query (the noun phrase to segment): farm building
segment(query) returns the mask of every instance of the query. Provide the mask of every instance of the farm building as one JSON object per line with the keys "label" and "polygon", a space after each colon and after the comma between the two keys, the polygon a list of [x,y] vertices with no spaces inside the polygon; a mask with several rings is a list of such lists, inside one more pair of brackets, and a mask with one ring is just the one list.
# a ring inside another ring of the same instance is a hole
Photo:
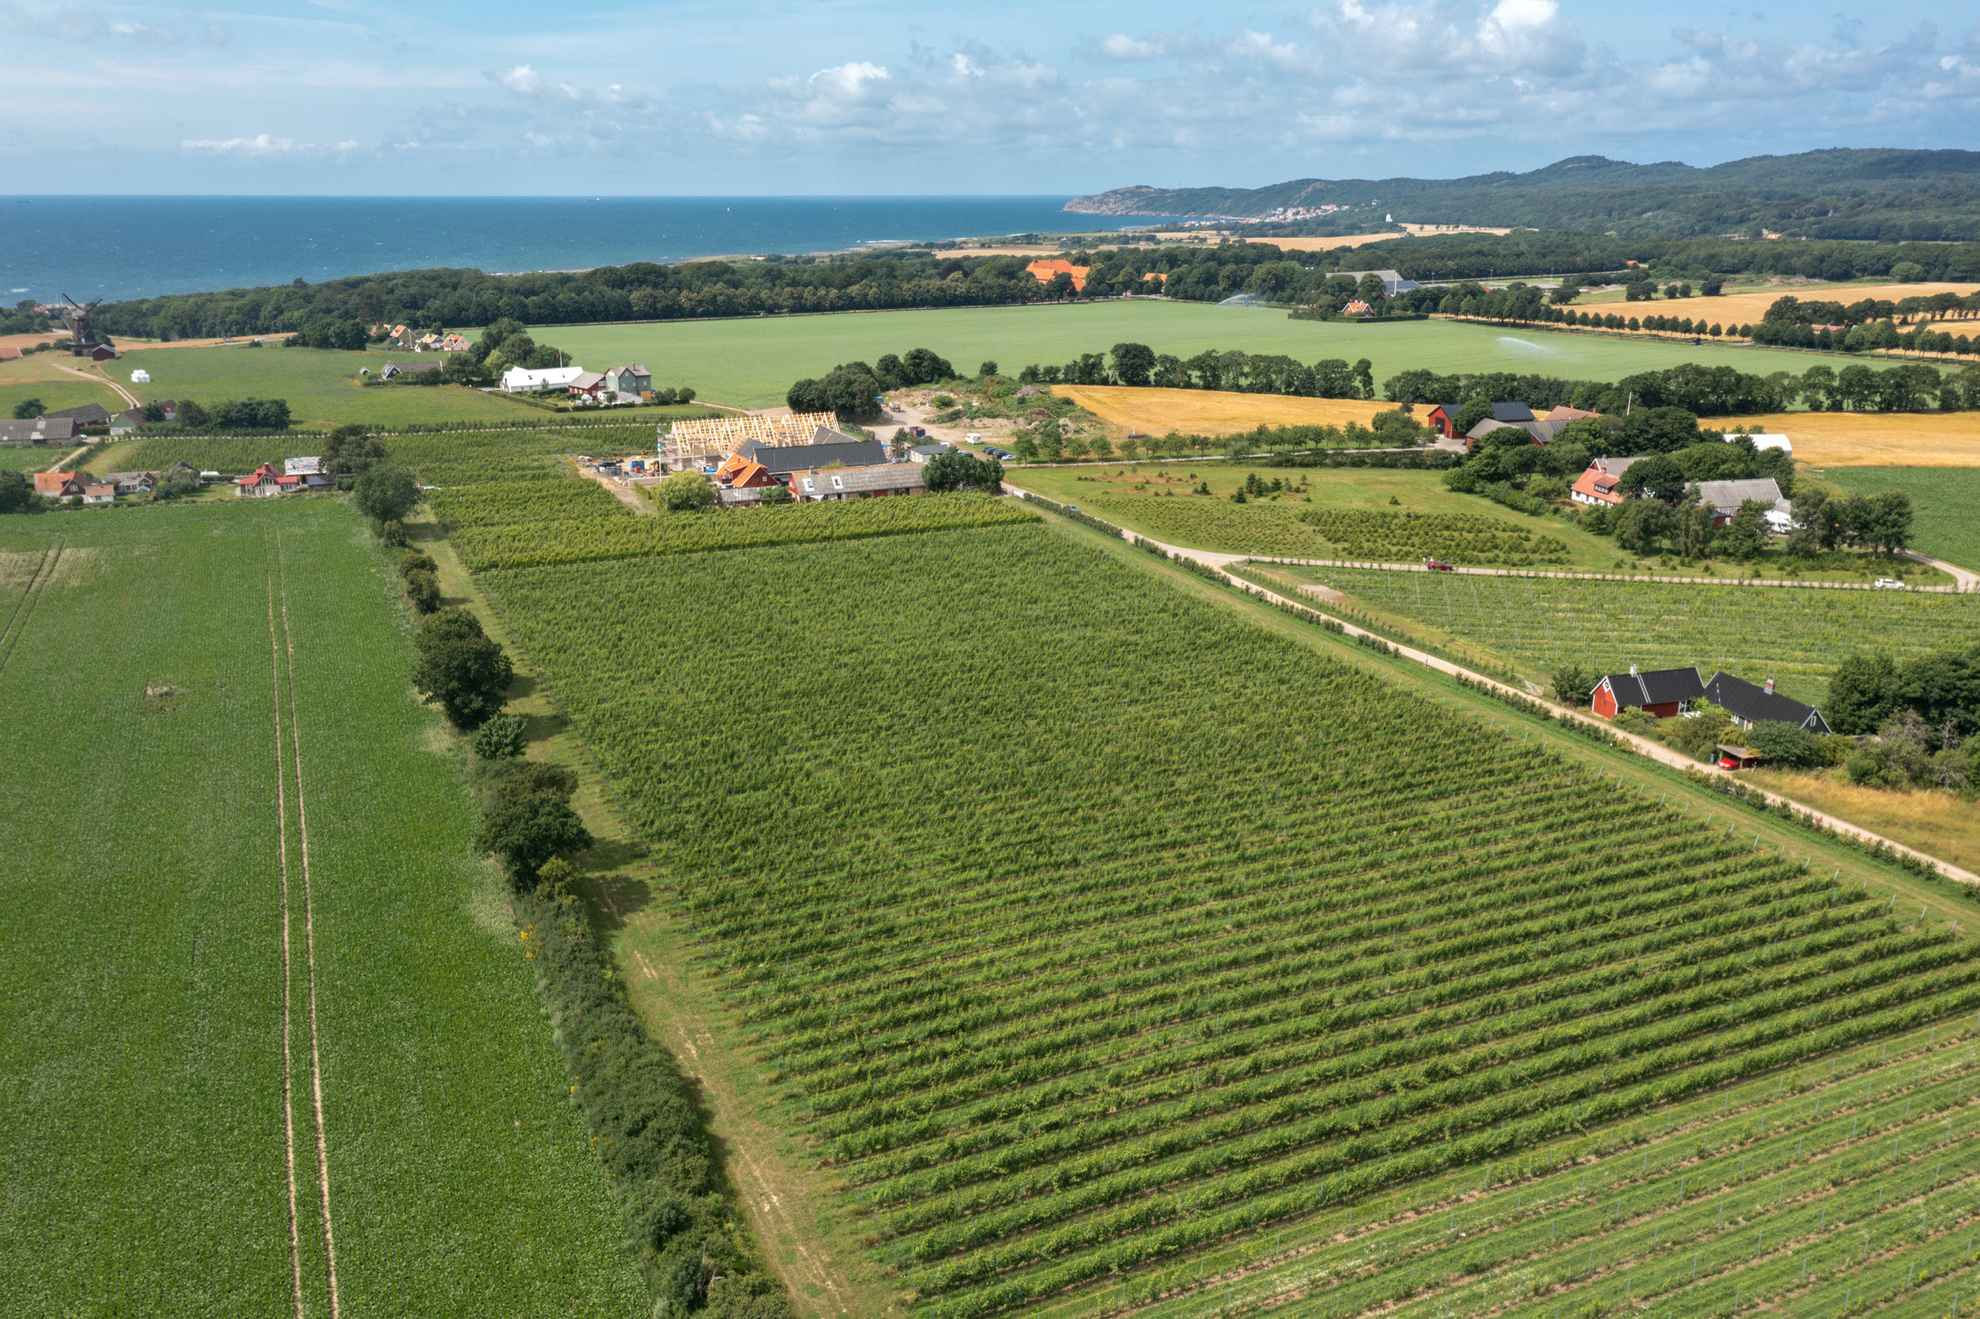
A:
{"label": "farm building", "polygon": [[[1456,419],[1464,406],[1461,402],[1437,403],[1425,417],[1425,424],[1438,434],[1449,439],[1462,438],[1456,427]],[[1535,421],[1534,414],[1526,404],[1514,401],[1494,401],[1488,419],[1504,424],[1524,424]]]}
{"label": "farm building", "polygon": [[[1770,432],[1746,434],[1742,437],[1748,439],[1757,451],[1779,451],[1791,456],[1793,451],[1790,438],[1785,433]],[[1732,442],[1743,436],[1735,432],[1726,436],[1727,442]]]}
{"label": "farm building", "polygon": [[1738,770],[1757,767],[1765,758],[1752,748],[1735,744],[1718,744],[1715,748],[1716,762],[1721,769]]}
{"label": "farm building", "polygon": [[942,454],[955,451],[954,446],[944,443],[917,446],[909,450],[908,459],[910,463],[923,464]]}
{"label": "farm building", "polygon": [[849,467],[832,467],[793,473],[791,479],[792,495],[799,501],[829,501],[918,494],[927,488],[922,474],[916,464],[883,464]]}
{"label": "farm building", "polygon": [[1485,418],[1478,422],[1466,433],[1465,442],[1468,450],[1476,447],[1478,443],[1494,433],[1507,430],[1516,430],[1522,432],[1532,444],[1546,444],[1551,442],[1566,423],[1535,419],[1523,422],[1505,421],[1494,418]]}
{"label": "farm building", "polygon": [[604,402],[608,395],[605,372],[582,372],[565,386],[566,391],[571,397],[593,402]]}
{"label": "farm building", "polygon": [[401,363],[388,363],[378,371],[378,378],[383,381],[390,381],[401,377],[434,375],[442,371],[442,365],[437,362],[407,364]]}
{"label": "farm building", "polygon": [[115,359],[118,355],[118,351],[111,345],[99,343],[90,348],[86,354],[93,362],[102,362]]}
{"label": "farm building", "polygon": [[1815,708],[1776,692],[1773,678],[1768,678],[1763,685],[1757,685],[1720,671],[1704,687],[1705,699],[1727,711],[1734,723],[1743,728],[1750,728],[1760,722],[1780,722],[1818,734],[1828,734],[1831,730],[1822,714]]}
{"label": "farm building", "polygon": [[0,444],[19,445],[74,442],[78,432],[77,424],[69,418],[44,417],[23,420],[0,420]]}
{"label": "farm building", "polygon": [[[1402,293],[1414,290],[1421,286],[1418,282],[1404,278],[1398,271],[1391,269],[1385,269],[1359,273],[1372,274],[1381,280],[1385,297],[1394,297]],[[1358,272],[1342,271],[1343,274],[1356,275]]]}
{"label": "farm building", "polygon": [[820,427],[810,444],[774,447],[757,441],[749,441],[738,448],[734,456],[763,466],[772,477],[785,478],[797,472],[832,467],[863,467],[889,464],[886,446],[877,440],[857,440]]}
{"label": "farm building", "polygon": [[1620,489],[1621,478],[1637,459],[1633,457],[1596,457],[1575,481],[1570,491],[1571,500],[1582,504],[1614,506],[1622,504],[1626,497]]}
{"label": "farm building", "polygon": [[1565,405],[1557,405],[1546,413],[1542,420],[1565,423],[1574,421],[1599,419],[1603,415],[1598,412],[1576,408]]}
{"label": "farm building", "polygon": [[1343,316],[1356,318],[1369,317],[1373,315],[1373,308],[1365,301],[1357,298],[1349,301],[1343,306],[1341,312]]}
{"label": "farm building", "polygon": [[829,412],[770,415],[749,414],[663,423],[658,429],[658,449],[669,466],[678,469],[718,463],[736,453],[744,444],[754,441],[789,446],[810,444],[820,432],[836,436],[837,417]]}
{"label": "farm building", "polygon": [[87,506],[98,506],[114,504],[117,493],[116,487],[108,482],[96,482],[83,485],[81,503]]}
{"label": "farm building", "polygon": [[652,375],[643,364],[628,364],[609,369],[604,373],[605,387],[608,393],[617,395],[620,401],[638,400],[652,391]]}
{"label": "farm building", "polygon": [[78,428],[85,428],[108,425],[113,417],[108,408],[98,403],[89,403],[43,413],[45,418],[61,420],[65,419],[73,421]]}
{"label": "farm building", "polygon": [[1591,696],[1591,709],[1595,714],[1612,719],[1626,709],[1640,709],[1657,718],[1670,718],[1684,713],[1692,702],[1705,697],[1706,689],[1694,667],[1687,667],[1641,672],[1633,664],[1627,673],[1605,675],[1596,685]]}
{"label": "farm building", "polygon": [[1766,519],[1770,530],[1783,535],[1792,528],[1792,509],[1773,477],[1751,479],[1698,482],[1693,489],[1698,502],[1712,509],[1714,526],[1722,526],[1731,521],[1745,502],[1757,502],[1767,507]]}
{"label": "farm building", "polygon": [[102,478],[114,488],[115,493],[120,496],[133,496],[149,494],[156,488],[158,478],[156,473],[147,471],[110,472]]}
{"label": "farm building", "polygon": [[61,471],[45,471],[34,473],[34,488],[37,496],[64,501],[82,497],[86,483],[78,473]]}
{"label": "farm building", "polygon": [[534,369],[511,367],[502,374],[500,386],[503,392],[516,393],[530,393],[564,389],[586,374],[581,367],[574,366]]}
{"label": "farm building", "polygon": [[268,498],[301,491],[304,487],[304,476],[280,473],[272,463],[264,463],[249,475],[236,479],[236,496],[252,498]]}
{"label": "farm building", "polygon": [[284,474],[299,476],[317,475],[321,473],[321,456],[307,456],[285,457],[284,462]]}
{"label": "farm building", "polygon": [[1058,274],[1066,274],[1071,279],[1075,291],[1083,292],[1091,267],[1076,265],[1062,258],[1037,259],[1027,264],[1026,269],[1040,284],[1049,284]]}

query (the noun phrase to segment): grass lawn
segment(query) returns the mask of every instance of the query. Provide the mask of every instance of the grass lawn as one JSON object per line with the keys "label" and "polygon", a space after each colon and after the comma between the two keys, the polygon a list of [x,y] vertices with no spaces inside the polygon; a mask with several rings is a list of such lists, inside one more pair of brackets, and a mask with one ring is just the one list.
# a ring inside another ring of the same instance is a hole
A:
{"label": "grass lawn", "polygon": [[1980,569],[1980,468],[1953,469],[1864,467],[1836,469],[1821,473],[1825,479],[1852,494],[1867,495],[1900,489],[1910,496],[1914,511],[1914,548],[1963,567]]}
{"label": "grass lawn", "polygon": [[349,1313],[626,1314],[645,1309],[644,1288],[619,1243],[621,1227],[531,987],[497,872],[472,852],[473,813],[450,740],[407,690],[411,655],[389,565],[345,502],[305,500],[47,514],[0,524],[0,700],[12,722],[0,776],[10,822],[0,1008],[0,1158],[9,1170],[0,1251],[10,1307],[24,1313],[276,1314],[292,1308],[283,1021],[287,1011],[303,1307],[329,1313],[312,1089],[318,1053],[339,1291]]}
{"label": "grass lawn", "polygon": [[1378,385],[1401,369],[1420,367],[1446,372],[1522,371],[1572,378],[1616,379],[1635,372],[1693,362],[1757,373],[1786,369],[1798,374],[1827,356],[1740,347],[1631,341],[1433,321],[1368,326],[1291,320],[1283,311],[1147,300],[1084,305],[924,310],[668,322],[556,326],[532,330],[537,340],[556,344],[593,369],[619,361],[644,361],[660,380],[691,385],[705,399],[740,406],[780,404],[794,379],[822,374],[836,364],[926,345],[967,373],[988,358],[1012,374],[1029,363],[1056,363],[1130,339],[1184,357],[1212,348],[1282,353],[1304,360],[1370,358]]}
{"label": "grass lawn", "polygon": [[[357,372],[367,366],[375,373],[388,362],[432,361],[430,356],[408,353],[360,352],[274,347],[217,346],[144,351],[106,364],[119,381],[145,401],[191,399],[206,405],[247,397],[287,399],[298,426],[325,427],[358,421],[385,427],[415,423],[482,420],[515,421],[549,416],[479,391],[453,386],[359,386]],[[151,374],[150,384],[129,385],[129,373],[140,366]]]}
{"label": "grass lawn", "polygon": [[44,470],[72,450],[70,446],[58,445],[38,446],[0,446],[0,469],[30,472]]}

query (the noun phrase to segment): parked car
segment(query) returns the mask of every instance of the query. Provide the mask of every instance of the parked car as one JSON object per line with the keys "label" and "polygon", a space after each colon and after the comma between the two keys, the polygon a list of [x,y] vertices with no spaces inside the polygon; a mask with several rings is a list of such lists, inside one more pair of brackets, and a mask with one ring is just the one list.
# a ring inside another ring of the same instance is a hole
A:
{"label": "parked car", "polygon": [[927,432],[925,428],[921,426],[915,426],[911,428],[911,434],[918,438],[926,438]]}
{"label": "parked car", "polygon": [[981,433],[966,433],[965,442],[975,444],[980,444],[984,441]]}
{"label": "parked car", "polygon": [[1875,589],[1886,590],[1903,590],[1907,589],[1906,585],[1902,580],[1891,578],[1878,578],[1873,584]]}
{"label": "parked car", "polygon": [[1426,558],[1425,565],[1427,570],[1442,572],[1454,572],[1455,570],[1452,564],[1433,558]]}

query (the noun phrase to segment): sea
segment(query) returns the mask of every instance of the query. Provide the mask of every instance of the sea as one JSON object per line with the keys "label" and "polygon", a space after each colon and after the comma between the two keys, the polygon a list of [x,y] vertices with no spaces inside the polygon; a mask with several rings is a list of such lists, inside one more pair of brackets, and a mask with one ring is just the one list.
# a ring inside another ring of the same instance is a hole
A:
{"label": "sea", "polygon": [[1062,196],[649,198],[225,197],[21,197],[0,197],[0,305],[65,298],[117,300],[183,292],[244,288],[416,268],[463,267],[507,273],[715,256],[836,251],[889,242],[1116,229],[1154,224],[1153,219],[1067,213]]}

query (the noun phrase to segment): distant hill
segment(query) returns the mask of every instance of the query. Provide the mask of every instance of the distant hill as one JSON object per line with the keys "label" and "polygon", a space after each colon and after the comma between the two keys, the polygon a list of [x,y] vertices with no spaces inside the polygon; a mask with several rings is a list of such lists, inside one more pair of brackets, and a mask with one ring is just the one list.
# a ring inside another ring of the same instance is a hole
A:
{"label": "distant hill", "polygon": [[[1677,237],[1733,233],[1884,240],[1980,239],[1980,152],[1960,150],[1831,149],[1786,156],[1758,156],[1701,169],[1673,161],[1639,165],[1598,156],[1573,156],[1527,173],[1498,172],[1453,179],[1300,179],[1254,189],[1126,187],[1072,200],[1065,209],[1085,213],[1269,220],[1275,232],[1361,232],[1384,228],[1384,216],[1411,223],[1509,226],[1601,232],[1638,237]],[[1324,215],[1310,213],[1327,204],[1348,209]]]}

